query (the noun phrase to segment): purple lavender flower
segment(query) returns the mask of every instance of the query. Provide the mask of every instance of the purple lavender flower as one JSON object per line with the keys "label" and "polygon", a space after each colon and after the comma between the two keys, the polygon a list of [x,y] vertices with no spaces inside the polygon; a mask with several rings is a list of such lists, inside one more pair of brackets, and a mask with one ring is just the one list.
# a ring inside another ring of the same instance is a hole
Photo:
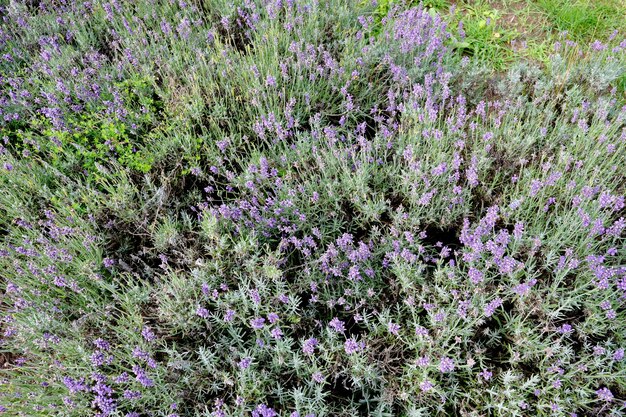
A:
{"label": "purple lavender flower", "polygon": [[261,302],[261,298],[258,291],[259,290],[253,289],[251,290],[250,291],[250,297],[252,301],[254,304],[258,304]]}
{"label": "purple lavender flower", "polygon": [[488,381],[492,376],[493,375],[492,372],[486,369],[483,370],[483,371],[478,374],[478,376],[482,378],[486,381]]}
{"label": "purple lavender flower", "polygon": [[315,348],[318,344],[318,340],[315,338],[309,338],[303,342],[303,347],[302,349],[305,354],[310,355],[314,353]]}
{"label": "purple lavender flower", "polygon": [[151,357],[149,353],[144,351],[138,346],[136,346],[133,350],[132,354],[134,358],[136,358],[140,359],[144,361],[148,364],[148,366],[152,368],[156,368],[157,364],[155,360]]}
{"label": "purple lavender flower", "polygon": [[484,313],[486,317],[489,317],[494,314],[495,310],[502,305],[503,300],[499,297],[497,297],[486,305],[484,309]]}
{"label": "purple lavender flower", "polygon": [[152,330],[149,327],[145,326],[144,326],[141,333],[143,338],[148,342],[152,342],[152,341],[156,340],[156,336]]}
{"label": "purple lavender flower", "polygon": [[259,404],[252,412],[252,417],[275,417],[279,415],[271,408],[270,408],[264,404]]}
{"label": "purple lavender flower", "polygon": [[420,356],[416,361],[416,365],[422,368],[423,368],[427,367],[430,363],[430,358],[427,356]]}
{"label": "purple lavender flower", "polygon": [[597,394],[598,399],[607,402],[612,402],[614,398],[613,394],[608,388],[604,387],[596,391],[596,396]]}
{"label": "purple lavender flower", "polygon": [[358,266],[354,265],[353,265],[349,268],[348,273],[348,278],[352,281],[361,281],[362,279]]}
{"label": "purple lavender flower", "polygon": [[63,378],[63,382],[70,392],[72,394],[78,393],[79,392],[83,392],[88,390],[88,386],[85,382],[84,378],[77,380],[67,376]]}
{"label": "purple lavender flower", "polygon": [[140,391],[126,390],[125,390],[123,394],[123,397],[127,399],[134,400],[139,399],[143,396],[142,395]]}
{"label": "purple lavender flower", "polygon": [[453,360],[452,359],[447,357],[443,357],[440,361],[439,370],[443,373],[451,372],[455,369],[455,365]]}
{"label": "purple lavender flower", "polygon": [[238,364],[239,368],[243,370],[248,369],[252,362],[252,359],[250,358],[244,358],[240,360]]}
{"label": "purple lavender flower", "polygon": [[344,233],[336,242],[340,249],[344,251],[344,252],[348,250],[350,246],[352,246],[353,242],[353,238],[352,234]]}
{"label": "purple lavender flower", "polygon": [[316,382],[318,383],[322,383],[326,380],[321,372],[315,372],[314,374],[313,372],[312,379]]}
{"label": "purple lavender flower", "polygon": [[468,272],[468,276],[469,276],[471,281],[473,284],[477,284],[483,281],[483,273],[477,269],[472,267],[471,267]]}
{"label": "purple lavender flower", "polygon": [[225,322],[229,322],[233,321],[235,315],[235,311],[231,309],[228,309],[225,314],[224,316],[224,320]]}
{"label": "purple lavender flower", "polygon": [[427,392],[431,390],[434,386],[431,381],[427,380],[425,380],[419,384],[419,386],[422,392]]}
{"label": "purple lavender flower", "polygon": [[446,317],[446,313],[443,311],[439,311],[433,316],[433,320],[436,322],[442,322],[445,318]]}
{"label": "purple lavender flower", "polygon": [[103,351],[97,350],[91,355],[90,360],[93,366],[98,367],[102,366],[106,364],[111,364],[113,360],[113,356],[106,356]]}
{"label": "purple lavender flower", "polygon": [[267,317],[269,322],[272,324],[276,323],[279,319],[279,318],[278,314],[271,312],[273,313],[269,313]]}
{"label": "purple lavender flower", "polygon": [[599,345],[596,345],[593,349],[593,354],[596,356],[601,356],[605,354],[606,353],[606,349],[603,347]]}
{"label": "purple lavender flower", "polygon": [[359,343],[355,340],[355,339],[351,338],[345,341],[344,345],[344,349],[347,354],[350,355],[362,350],[364,346],[363,342]]}
{"label": "purple lavender flower", "polygon": [[276,78],[271,75],[268,75],[266,79],[266,86],[271,87],[275,87],[276,85]]}
{"label": "purple lavender flower", "polygon": [[513,288],[513,291],[520,296],[524,296],[527,295],[532,287],[537,282],[536,279],[532,279],[527,283],[523,283],[518,285]]}
{"label": "purple lavender flower", "polygon": [[415,329],[415,333],[418,337],[419,336],[427,337],[428,335],[429,334],[427,329],[419,325],[417,325]]}
{"label": "purple lavender flower", "polygon": [[263,318],[255,318],[251,320],[250,319],[250,324],[253,329],[258,329],[256,330],[263,328],[265,324],[265,319]]}
{"label": "purple lavender flower", "polygon": [[388,324],[388,328],[389,332],[395,335],[397,335],[399,334],[400,326],[397,324],[390,322]]}
{"label": "purple lavender flower", "polygon": [[114,382],[120,384],[127,383],[129,380],[129,375],[125,372],[122,373],[114,379]]}
{"label": "purple lavender flower", "polygon": [[345,329],[344,322],[335,317],[329,322],[329,326],[339,333],[344,333]]}
{"label": "purple lavender flower", "polygon": [[282,330],[278,327],[272,329],[270,333],[273,338],[276,339],[281,339],[283,335],[283,334]]}
{"label": "purple lavender flower", "polygon": [[92,343],[99,349],[105,351],[111,350],[110,349],[110,343],[100,338],[97,339]]}
{"label": "purple lavender flower", "polygon": [[101,411],[100,415],[107,416],[113,413],[117,407],[115,400],[111,398],[113,392],[112,388],[105,384],[106,380],[106,376],[95,373],[91,376],[96,382],[91,389],[96,395],[92,403],[94,407],[97,407]]}
{"label": "purple lavender flower", "polygon": [[145,371],[141,367],[137,365],[133,365],[132,370],[135,373],[136,377],[135,379],[143,386],[146,387],[150,387],[154,385],[154,381],[148,377]]}

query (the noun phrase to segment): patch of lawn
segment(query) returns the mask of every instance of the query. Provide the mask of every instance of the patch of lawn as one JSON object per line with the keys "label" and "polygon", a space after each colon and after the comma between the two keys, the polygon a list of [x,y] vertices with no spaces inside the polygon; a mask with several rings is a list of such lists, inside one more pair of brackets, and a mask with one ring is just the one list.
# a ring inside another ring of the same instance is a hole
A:
{"label": "patch of lawn", "polygon": [[624,28],[626,23],[626,2],[619,0],[538,0],[537,4],[544,10],[556,29],[560,31],[566,31],[574,38],[580,41],[589,41],[597,38],[604,39],[610,36],[614,30]]}
{"label": "patch of lawn", "polygon": [[493,7],[487,2],[479,1],[460,5],[456,8],[451,9],[452,13],[450,19],[451,26],[458,27],[461,40],[459,44],[465,53],[489,63],[496,69],[503,69],[514,60],[514,51],[511,47],[511,41],[517,37],[516,30],[503,26],[503,12]]}

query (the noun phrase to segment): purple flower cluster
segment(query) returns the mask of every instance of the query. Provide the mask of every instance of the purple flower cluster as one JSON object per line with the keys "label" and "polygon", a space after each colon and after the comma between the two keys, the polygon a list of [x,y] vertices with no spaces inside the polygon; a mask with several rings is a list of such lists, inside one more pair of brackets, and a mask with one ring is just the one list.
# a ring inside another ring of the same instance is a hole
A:
{"label": "purple flower cluster", "polygon": [[452,359],[447,357],[444,357],[440,359],[439,370],[443,373],[451,372],[455,369],[455,365],[453,360]]}
{"label": "purple flower cluster", "polygon": [[374,271],[368,261],[372,259],[371,246],[363,242],[354,243],[352,235],[346,233],[337,239],[335,243],[331,243],[319,259],[320,265],[320,270],[329,277],[345,277],[352,281],[360,281],[367,277],[373,277]]}
{"label": "purple flower cluster", "polygon": [[354,338],[350,338],[345,341],[344,346],[345,353],[349,355],[352,355],[365,349],[365,342],[361,341],[362,342],[357,342]]}
{"label": "purple flower cluster", "polygon": [[312,355],[314,352],[319,343],[317,339],[315,338],[309,338],[309,339],[304,340],[302,349],[304,353],[308,355]]}

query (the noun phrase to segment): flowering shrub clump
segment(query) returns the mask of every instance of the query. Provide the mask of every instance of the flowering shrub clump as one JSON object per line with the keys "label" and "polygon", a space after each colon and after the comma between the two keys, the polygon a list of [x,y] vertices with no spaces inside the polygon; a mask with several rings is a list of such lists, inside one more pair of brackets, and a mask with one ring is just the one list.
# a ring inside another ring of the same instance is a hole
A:
{"label": "flowering shrub clump", "polygon": [[496,76],[486,74],[479,60],[461,56],[453,40],[458,37],[433,10],[399,0],[381,20],[377,3],[336,0],[99,1],[7,2],[0,6],[0,189],[0,414],[15,416],[263,416],[620,416],[626,414],[626,106],[618,86],[626,71],[626,40],[580,45],[564,37],[544,68],[523,62]]}

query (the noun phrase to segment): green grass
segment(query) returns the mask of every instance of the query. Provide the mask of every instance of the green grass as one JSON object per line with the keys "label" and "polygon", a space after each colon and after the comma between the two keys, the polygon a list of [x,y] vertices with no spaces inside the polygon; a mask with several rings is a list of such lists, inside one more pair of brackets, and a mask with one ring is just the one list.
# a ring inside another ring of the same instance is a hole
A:
{"label": "green grass", "polygon": [[589,41],[597,38],[602,39],[609,37],[614,30],[624,29],[626,25],[626,2],[621,0],[538,0],[537,4],[544,10],[556,29],[560,31],[566,31],[574,38],[582,42]]}
{"label": "green grass", "polygon": [[[566,31],[568,37],[584,45],[590,44],[597,39],[606,40],[617,30],[617,38],[626,36],[626,3],[622,0],[602,0],[598,1],[582,0],[487,0],[450,2],[445,0],[425,1],[422,4],[439,12],[448,22],[450,28],[455,29],[461,24],[465,35],[463,39],[456,37],[453,45],[464,55],[472,56],[480,60],[488,67],[496,71],[501,71],[522,60],[529,60],[544,64],[548,61],[553,43]],[[379,11],[388,11],[390,1],[382,1]]]}
{"label": "green grass", "polygon": [[479,1],[461,5],[453,10],[453,13],[449,15],[450,25],[463,31],[464,36],[457,45],[464,54],[470,55],[489,63],[496,69],[503,69],[514,60],[514,52],[510,46],[510,42],[517,37],[517,32],[502,25],[502,12],[492,7],[488,2]]}
{"label": "green grass", "polygon": [[[622,0],[484,0],[451,2],[447,0],[429,0],[420,2],[423,6],[441,14],[453,31],[462,26],[464,37],[454,37],[453,45],[460,53],[477,58],[495,71],[502,71],[522,59],[546,64],[551,51],[552,44],[566,31],[569,38],[583,44],[590,44],[596,40],[607,40],[617,30],[617,37],[626,35],[626,2]],[[377,24],[385,17],[394,4],[406,4],[417,5],[420,1],[380,0],[375,13]]]}

